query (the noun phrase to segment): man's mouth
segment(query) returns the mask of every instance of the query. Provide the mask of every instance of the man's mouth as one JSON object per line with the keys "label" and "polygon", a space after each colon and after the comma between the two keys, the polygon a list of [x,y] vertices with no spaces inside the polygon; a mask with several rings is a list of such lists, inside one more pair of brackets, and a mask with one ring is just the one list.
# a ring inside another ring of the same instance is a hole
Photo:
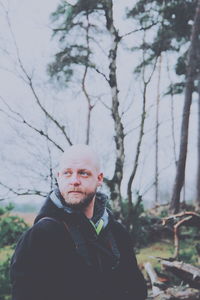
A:
{"label": "man's mouth", "polygon": [[71,193],[83,193],[80,191],[69,191],[68,193],[70,194]]}

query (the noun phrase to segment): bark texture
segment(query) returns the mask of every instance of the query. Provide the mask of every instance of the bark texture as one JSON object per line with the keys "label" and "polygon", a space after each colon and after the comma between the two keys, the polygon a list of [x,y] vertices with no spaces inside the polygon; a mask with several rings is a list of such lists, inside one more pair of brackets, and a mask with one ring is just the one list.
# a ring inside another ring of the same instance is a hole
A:
{"label": "bark texture", "polygon": [[113,17],[113,1],[107,0],[104,3],[106,21],[106,25],[107,29],[110,34],[111,42],[109,53],[109,78],[108,82],[111,90],[112,102],[111,112],[114,123],[115,134],[114,138],[116,147],[116,157],[115,168],[113,178],[109,182],[109,187],[111,191],[111,198],[113,202],[113,209],[119,217],[121,214],[121,193],[120,189],[123,176],[123,169],[125,156],[124,153],[124,129],[121,118],[119,110],[119,99],[118,92],[119,94],[117,79],[117,56],[118,46],[121,38],[118,33],[117,29],[115,27]]}

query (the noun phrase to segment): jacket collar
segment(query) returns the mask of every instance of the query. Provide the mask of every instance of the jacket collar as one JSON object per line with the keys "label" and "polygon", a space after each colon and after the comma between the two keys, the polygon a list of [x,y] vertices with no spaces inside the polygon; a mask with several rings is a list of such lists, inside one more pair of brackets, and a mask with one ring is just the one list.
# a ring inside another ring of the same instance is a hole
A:
{"label": "jacket collar", "polygon": [[[38,215],[35,220],[35,223],[40,219],[46,216],[48,216],[56,218],[61,220],[62,219],[66,217],[70,219],[76,219],[77,217],[82,219],[86,219],[86,218],[81,211],[79,211],[75,210],[68,206],[66,204],[58,188],[57,188],[51,192],[48,197],[46,201],[42,207]],[[98,229],[96,228],[102,227],[101,229],[105,228],[109,222],[109,215],[110,215],[107,210],[106,206],[108,199],[106,195],[102,193],[98,192],[96,194],[95,200],[94,213],[93,217],[89,220],[96,230]],[[99,225],[102,224],[102,226]]]}

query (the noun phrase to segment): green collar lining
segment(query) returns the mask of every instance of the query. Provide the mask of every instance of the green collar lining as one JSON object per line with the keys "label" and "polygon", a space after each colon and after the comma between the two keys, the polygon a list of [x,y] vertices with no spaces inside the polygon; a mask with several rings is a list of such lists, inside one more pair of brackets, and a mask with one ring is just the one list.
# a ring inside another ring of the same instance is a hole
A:
{"label": "green collar lining", "polygon": [[97,234],[98,235],[99,235],[103,227],[104,223],[103,219],[99,219],[101,220],[99,221],[97,226],[93,223],[94,222],[90,220],[90,222],[93,226]]}

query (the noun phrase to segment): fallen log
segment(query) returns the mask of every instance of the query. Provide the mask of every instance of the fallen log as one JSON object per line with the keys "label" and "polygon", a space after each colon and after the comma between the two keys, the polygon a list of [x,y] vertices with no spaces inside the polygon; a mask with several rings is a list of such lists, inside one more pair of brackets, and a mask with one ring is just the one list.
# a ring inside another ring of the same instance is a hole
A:
{"label": "fallen log", "polygon": [[162,266],[163,266],[167,269],[173,273],[185,282],[189,284],[191,287],[198,288],[200,289],[200,269],[192,265],[177,261],[169,261],[164,259],[158,258]]}
{"label": "fallen log", "polygon": [[[147,273],[150,279],[151,283],[152,289],[149,295],[148,299],[155,300],[200,300],[200,290],[188,287],[189,286],[178,286],[170,287],[166,288],[167,287],[162,285],[162,284],[159,280],[159,278],[152,266],[151,263],[147,262],[144,266]],[[171,268],[171,265],[175,266],[179,269],[190,270],[191,273],[192,271],[194,276],[196,279],[199,275],[200,270],[197,268],[187,264],[178,262],[171,262],[160,259],[158,260],[166,266]],[[163,290],[163,286],[165,289],[166,290]]]}
{"label": "fallen log", "polygon": [[199,290],[186,287],[179,287],[179,286],[177,287],[169,288],[162,293],[153,298],[153,300],[200,300],[200,292]]}
{"label": "fallen log", "polygon": [[161,292],[162,294],[162,291],[159,286],[158,288],[159,283],[157,274],[156,273],[151,264],[151,263],[148,262],[144,264],[144,267],[150,279],[152,288],[152,296],[154,297],[160,294]]}

